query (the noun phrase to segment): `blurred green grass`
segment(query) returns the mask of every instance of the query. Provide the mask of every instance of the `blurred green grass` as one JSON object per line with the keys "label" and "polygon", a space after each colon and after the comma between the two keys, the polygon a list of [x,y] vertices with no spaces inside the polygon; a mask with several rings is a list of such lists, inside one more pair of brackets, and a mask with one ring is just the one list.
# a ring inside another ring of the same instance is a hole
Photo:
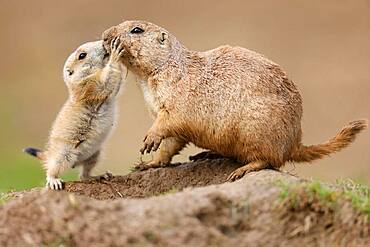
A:
{"label": "blurred green grass", "polygon": [[[45,171],[44,171],[41,163],[36,159],[21,152],[18,154],[6,154],[0,155],[0,192],[16,191],[20,190],[29,189],[35,187],[43,187],[45,183]],[[65,181],[76,180],[78,176],[78,172],[75,170],[68,170],[62,177]]]}

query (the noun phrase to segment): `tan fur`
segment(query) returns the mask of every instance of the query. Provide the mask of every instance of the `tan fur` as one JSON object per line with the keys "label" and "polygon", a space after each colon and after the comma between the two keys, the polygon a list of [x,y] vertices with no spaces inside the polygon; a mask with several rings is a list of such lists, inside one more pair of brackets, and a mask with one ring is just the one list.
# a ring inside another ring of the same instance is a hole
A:
{"label": "tan fur", "polygon": [[[69,91],[69,98],[59,113],[52,127],[47,145],[45,151],[37,156],[42,158],[47,175],[47,186],[53,189],[62,189],[62,181],[58,178],[61,173],[68,168],[73,168],[77,166],[82,166],[81,179],[89,179],[91,170],[97,163],[102,145],[106,139],[113,126],[116,113],[115,99],[120,87],[126,69],[118,62],[122,48],[117,40],[112,46],[111,53],[109,60],[101,41],[97,41],[84,44],[71,54],[67,60],[64,67],[64,79]],[[84,52],[88,55],[83,59],[79,59],[79,55]]]}
{"label": "tan fur", "polygon": [[[112,39],[119,36],[123,43],[125,50],[121,61],[134,73],[138,76],[146,101],[155,120],[144,141],[142,152],[156,150],[161,143],[160,150],[149,164],[140,167],[145,169],[169,163],[173,155],[177,154],[189,141],[199,147],[212,150],[224,156],[234,158],[246,165],[250,164],[251,169],[246,167],[230,175],[231,180],[241,177],[245,172],[271,167],[278,168],[288,161],[310,161],[339,150],[354,140],[356,134],[367,126],[367,121],[361,120],[351,123],[337,136],[325,144],[306,147],[301,142],[301,134],[302,101],[298,90],[279,65],[257,53],[241,47],[222,46],[205,52],[192,51],[183,46],[178,40],[165,29],[144,21],[126,21],[103,32],[104,45],[109,51],[109,44]],[[130,33],[135,26],[144,29],[143,33]]]}
{"label": "tan fur", "polygon": [[297,149],[293,151],[291,156],[290,161],[301,162],[310,162],[314,160],[319,159],[326,155],[339,151],[344,148],[348,146],[348,145],[355,140],[356,134],[367,127],[367,120],[359,120],[351,122],[346,126],[334,137],[328,141],[321,144],[308,146],[300,145]]}

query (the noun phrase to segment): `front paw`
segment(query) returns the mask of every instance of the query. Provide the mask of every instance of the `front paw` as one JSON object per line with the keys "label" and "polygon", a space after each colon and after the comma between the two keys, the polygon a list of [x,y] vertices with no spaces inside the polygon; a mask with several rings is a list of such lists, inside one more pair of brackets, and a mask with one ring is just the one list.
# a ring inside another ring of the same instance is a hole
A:
{"label": "front paw", "polygon": [[46,187],[53,190],[62,190],[63,188],[63,180],[58,178],[53,177],[49,177],[47,178]]}
{"label": "front paw", "polygon": [[115,37],[111,42],[111,49],[110,60],[115,62],[119,62],[124,52],[124,48],[123,44],[120,39],[119,37]]}
{"label": "front paw", "polygon": [[158,150],[159,147],[163,138],[159,135],[155,133],[151,132],[149,132],[143,140],[144,144],[143,148],[140,150],[141,154],[144,154],[145,152],[150,153],[151,151],[155,151]]}

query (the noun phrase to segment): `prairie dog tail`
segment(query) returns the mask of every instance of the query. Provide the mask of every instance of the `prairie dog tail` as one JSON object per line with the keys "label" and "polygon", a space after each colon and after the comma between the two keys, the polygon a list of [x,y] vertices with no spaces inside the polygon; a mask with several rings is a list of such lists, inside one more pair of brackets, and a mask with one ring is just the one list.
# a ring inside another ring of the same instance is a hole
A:
{"label": "prairie dog tail", "polygon": [[42,150],[30,147],[23,149],[23,153],[24,152],[35,157],[40,160],[43,160],[44,158],[44,152]]}
{"label": "prairie dog tail", "polygon": [[332,138],[328,141],[324,143],[315,145],[305,146],[301,144],[293,153],[289,161],[302,162],[310,162],[314,160],[322,158],[322,157],[341,150],[346,147],[355,140],[356,135],[361,131],[367,128],[368,124],[368,120],[356,120],[351,122],[342,129],[336,136]]}

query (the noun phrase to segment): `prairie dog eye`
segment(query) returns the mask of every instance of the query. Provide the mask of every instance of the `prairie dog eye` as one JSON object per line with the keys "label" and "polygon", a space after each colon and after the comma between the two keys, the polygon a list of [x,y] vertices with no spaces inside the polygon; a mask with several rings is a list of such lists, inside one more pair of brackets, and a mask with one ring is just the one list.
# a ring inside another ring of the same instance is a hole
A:
{"label": "prairie dog eye", "polygon": [[139,27],[136,27],[134,28],[130,31],[133,35],[134,34],[143,33],[145,31],[143,29]]}
{"label": "prairie dog eye", "polygon": [[87,53],[85,52],[83,52],[79,54],[78,59],[79,60],[80,60],[84,59],[87,55]]}

